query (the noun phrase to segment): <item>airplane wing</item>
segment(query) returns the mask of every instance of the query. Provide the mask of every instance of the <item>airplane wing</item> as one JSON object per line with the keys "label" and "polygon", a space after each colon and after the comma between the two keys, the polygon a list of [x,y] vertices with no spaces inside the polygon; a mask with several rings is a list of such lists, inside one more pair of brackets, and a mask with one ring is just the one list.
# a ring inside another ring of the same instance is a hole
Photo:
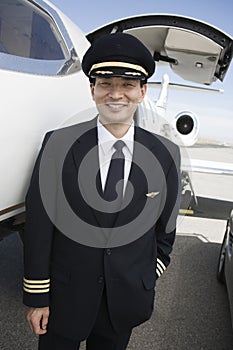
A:
{"label": "airplane wing", "polygon": [[197,172],[213,174],[226,175],[233,175],[233,163],[218,162],[205,160],[197,159],[189,159],[187,162],[187,159],[183,158],[182,161],[181,168],[183,171],[192,172]]}
{"label": "airplane wing", "polygon": [[223,81],[230,64],[233,53],[233,45],[231,37],[217,28],[204,22],[191,18],[175,15],[157,14],[155,15],[145,15],[127,18],[116,21],[106,25],[88,34],[87,38],[91,43],[100,36],[105,34],[119,31],[128,33],[134,35],[144,43],[151,52],[158,64],[168,64],[173,72],[184,79],[189,81],[206,85],[210,85],[217,80]]}
{"label": "airplane wing", "polygon": [[[224,93],[224,90],[222,89],[216,89],[202,86],[198,86],[185,84],[175,83],[169,82],[169,89],[172,89],[187,90],[187,89],[196,91],[212,93]],[[161,87],[162,82],[160,81],[152,81],[148,82],[148,87],[151,88],[157,88]]]}

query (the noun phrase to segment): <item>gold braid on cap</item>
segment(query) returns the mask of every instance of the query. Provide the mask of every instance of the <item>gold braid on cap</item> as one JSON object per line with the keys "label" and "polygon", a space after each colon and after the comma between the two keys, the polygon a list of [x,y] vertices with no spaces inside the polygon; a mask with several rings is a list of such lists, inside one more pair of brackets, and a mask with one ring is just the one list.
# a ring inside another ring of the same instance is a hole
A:
{"label": "gold braid on cap", "polygon": [[89,76],[91,72],[92,71],[96,69],[107,67],[114,67],[125,68],[134,69],[134,70],[142,72],[145,76],[148,76],[148,72],[142,67],[139,65],[129,63],[125,62],[101,62],[103,63],[99,63],[92,65],[92,66],[88,74]]}

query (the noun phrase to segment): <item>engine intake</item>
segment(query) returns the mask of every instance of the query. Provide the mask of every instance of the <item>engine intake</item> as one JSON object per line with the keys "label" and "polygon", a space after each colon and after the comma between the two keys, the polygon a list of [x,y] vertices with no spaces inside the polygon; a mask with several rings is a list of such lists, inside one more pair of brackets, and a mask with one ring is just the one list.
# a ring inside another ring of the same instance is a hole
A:
{"label": "engine intake", "polygon": [[180,112],[175,118],[174,122],[174,126],[177,138],[179,139],[179,143],[182,145],[187,146],[191,146],[196,143],[198,137],[199,129],[199,121],[197,117],[194,113],[186,111],[182,112]]}

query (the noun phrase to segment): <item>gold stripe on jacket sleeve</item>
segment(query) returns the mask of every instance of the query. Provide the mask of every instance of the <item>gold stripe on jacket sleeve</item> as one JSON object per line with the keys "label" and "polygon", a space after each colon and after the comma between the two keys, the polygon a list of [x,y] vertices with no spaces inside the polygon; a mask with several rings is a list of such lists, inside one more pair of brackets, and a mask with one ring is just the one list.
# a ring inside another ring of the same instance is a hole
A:
{"label": "gold stripe on jacket sleeve", "polygon": [[40,289],[42,290],[38,289],[36,289],[32,290],[34,289],[29,289],[24,287],[23,289],[25,292],[32,293],[45,293],[49,292],[50,289],[49,288],[45,289]]}
{"label": "gold stripe on jacket sleeve", "polygon": [[49,278],[44,280],[31,280],[24,278],[24,282],[32,284],[40,284],[49,283],[50,281],[50,279]]}
{"label": "gold stripe on jacket sleeve", "polygon": [[42,285],[33,285],[26,283],[24,283],[24,287],[33,289],[44,288],[42,289],[46,288],[49,288],[50,286],[50,284],[49,283]]}
{"label": "gold stripe on jacket sleeve", "polygon": [[32,293],[45,293],[49,292],[50,288],[50,279],[38,280],[32,280],[24,278],[23,281],[23,289],[25,292]]}

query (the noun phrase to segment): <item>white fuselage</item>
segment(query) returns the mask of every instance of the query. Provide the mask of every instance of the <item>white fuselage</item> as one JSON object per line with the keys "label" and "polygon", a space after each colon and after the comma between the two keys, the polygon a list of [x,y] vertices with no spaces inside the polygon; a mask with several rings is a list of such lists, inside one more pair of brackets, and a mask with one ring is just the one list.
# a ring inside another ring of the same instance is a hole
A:
{"label": "white fuselage", "polygon": [[[95,117],[95,111],[90,92],[88,79],[83,73],[81,69],[75,73],[60,76],[38,75],[17,71],[9,71],[4,69],[0,69],[0,76],[1,84],[0,88],[1,102],[0,145],[1,149],[0,156],[1,171],[0,190],[0,221],[24,210],[23,205],[25,199],[25,195],[35,160],[41,145],[43,138],[47,131],[54,129],[63,125],[67,125],[87,119]],[[59,14],[70,36],[78,56],[80,60],[90,44],[85,37],[84,33],[81,31],[61,13]]]}

